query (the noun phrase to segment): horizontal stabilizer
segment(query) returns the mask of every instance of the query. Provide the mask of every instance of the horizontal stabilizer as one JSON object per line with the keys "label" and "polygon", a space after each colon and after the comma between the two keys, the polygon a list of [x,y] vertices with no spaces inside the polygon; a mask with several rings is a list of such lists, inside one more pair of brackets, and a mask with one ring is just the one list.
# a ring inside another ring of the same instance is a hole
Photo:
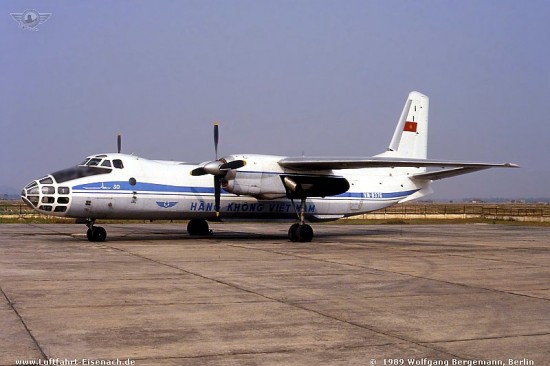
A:
{"label": "horizontal stabilizer", "polygon": [[416,174],[414,174],[411,178],[422,180],[438,180],[457,176],[487,169],[491,168],[491,165],[486,167],[462,167],[458,168],[441,170],[432,172],[428,172]]}

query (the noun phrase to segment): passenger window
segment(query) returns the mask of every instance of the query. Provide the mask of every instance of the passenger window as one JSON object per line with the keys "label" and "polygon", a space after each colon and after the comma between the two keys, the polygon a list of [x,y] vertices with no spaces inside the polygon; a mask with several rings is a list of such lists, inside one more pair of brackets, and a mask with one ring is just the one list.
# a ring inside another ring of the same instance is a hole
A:
{"label": "passenger window", "polygon": [[115,168],[122,169],[124,168],[122,161],[118,159],[114,159],[116,160],[113,160],[113,165]]}
{"label": "passenger window", "polygon": [[109,160],[104,160],[102,164],[100,165],[103,167],[111,167],[111,161]]}

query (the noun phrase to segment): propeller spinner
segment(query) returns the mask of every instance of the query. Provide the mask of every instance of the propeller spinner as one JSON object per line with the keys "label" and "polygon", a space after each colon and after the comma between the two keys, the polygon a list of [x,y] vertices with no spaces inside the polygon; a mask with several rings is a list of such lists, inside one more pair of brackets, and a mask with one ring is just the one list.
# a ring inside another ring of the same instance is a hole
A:
{"label": "propeller spinner", "polygon": [[231,170],[240,168],[246,165],[246,160],[236,160],[228,162],[222,158],[218,159],[219,127],[217,121],[214,125],[214,140],[215,156],[216,160],[208,162],[201,167],[196,168],[191,171],[191,175],[198,176],[209,174],[213,175],[214,181],[215,205],[216,216],[219,216],[220,211],[221,191],[221,181],[227,174]]}

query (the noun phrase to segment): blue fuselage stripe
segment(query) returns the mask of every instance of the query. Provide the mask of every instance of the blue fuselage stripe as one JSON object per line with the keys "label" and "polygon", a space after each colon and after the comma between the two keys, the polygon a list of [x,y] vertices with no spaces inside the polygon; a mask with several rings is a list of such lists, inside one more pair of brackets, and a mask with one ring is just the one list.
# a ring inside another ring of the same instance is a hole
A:
{"label": "blue fuselage stripe", "polygon": [[[86,193],[93,194],[110,194],[114,195],[125,194],[129,194],[136,192],[140,194],[153,195],[167,195],[190,196],[201,195],[205,194],[210,195],[214,194],[214,187],[202,187],[180,186],[168,185],[152,183],[137,183],[133,185],[126,181],[114,181],[112,182],[96,182],[79,185],[72,187],[72,192],[76,194],[82,194]],[[408,196],[417,192],[419,189],[394,192],[347,192],[326,198],[341,199],[394,199]],[[222,195],[228,195],[222,188]]]}

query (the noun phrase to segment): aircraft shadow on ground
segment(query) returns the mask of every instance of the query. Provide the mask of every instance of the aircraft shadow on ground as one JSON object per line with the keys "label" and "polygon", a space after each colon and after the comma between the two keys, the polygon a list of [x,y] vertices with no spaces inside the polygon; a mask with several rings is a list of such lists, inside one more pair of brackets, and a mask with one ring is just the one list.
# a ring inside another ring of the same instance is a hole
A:
{"label": "aircraft shadow on ground", "polygon": [[[163,231],[159,230],[150,231],[152,230],[133,230],[125,234],[118,229],[116,233],[109,234],[107,238],[107,242],[119,242],[160,241],[181,241],[185,242],[192,241],[211,242],[244,241],[272,242],[274,241],[284,243],[289,242],[287,232],[275,233],[262,233],[247,231],[214,231],[213,235],[203,236],[190,236],[183,229],[180,233],[172,230]],[[382,230],[376,229],[356,229],[346,231],[348,232],[324,230],[320,232],[316,232],[312,244],[316,241],[322,241],[333,240],[339,237],[344,237],[348,238],[357,237],[368,237],[384,235],[399,235],[399,229]],[[308,243],[295,243],[303,245]]]}
{"label": "aircraft shadow on ground", "polygon": [[[105,226],[108,233],[106,241],[110,242],[173,241],[190,242],[188,241],[211,242],[216,242],[225,241],[232,242],[241,241],[276,242],[285,243],[289,242],[286,230],[275,233],[271,232],[267,233],[240,230],[236,231],[214,229],[213,234],[206,236],[190,236],[183,227],[180,231],[172,228],[160,229],[156,228],[152,229],[146,228],[126,227],[121,225],[119,226]],[[338,238],[354,238],[380,236],[391,236],[400,235],[401,229],[396,227],[372,228],[371,227],[365,228],[351,227],[346,231],[336,227],[332,232],[329,227],[323,227],[322,230],[316,230],[312,243],[323,241],[332,241]],[[67,232],[63,230],[51,230],[50,232],[40,233],[44,240],[51,241],[66,241],[59,239],[64,238],[68,240],[89,242],[86,237],[85,230]],[[303,245],[308,243],[295,243]],[[258,231],[263,228],[259,227]]]}

